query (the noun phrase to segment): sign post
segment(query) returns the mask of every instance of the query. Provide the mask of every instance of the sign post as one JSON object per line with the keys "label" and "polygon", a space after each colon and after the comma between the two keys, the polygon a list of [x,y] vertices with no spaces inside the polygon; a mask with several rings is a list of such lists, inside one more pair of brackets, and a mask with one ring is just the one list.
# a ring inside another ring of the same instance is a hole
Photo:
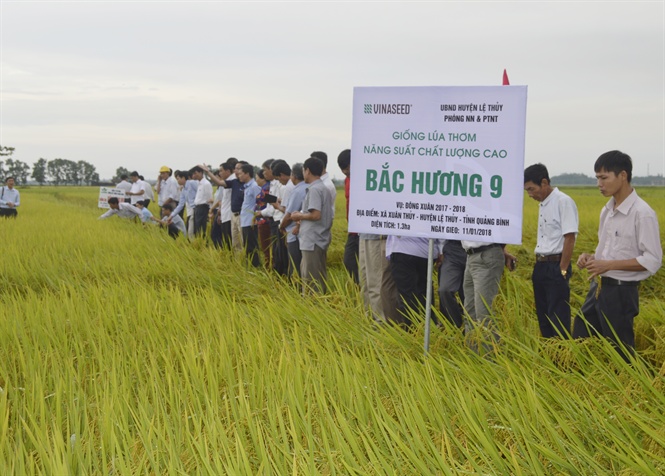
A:
{"label": "sign post", "polygon": [[358,87],[354,89],[351,176],[349,214],[349,232],[511,244],[522,244],[523,179],[527,86],[477,86],[472,87]]}
{"label": "sign post", "polygon": [[123,202],[125,198],[125,191],[121,189],[105,187],[100,187],[98,202],[98,208],[109,209],[108,198],[113,197],[118,197],[119,202]]}

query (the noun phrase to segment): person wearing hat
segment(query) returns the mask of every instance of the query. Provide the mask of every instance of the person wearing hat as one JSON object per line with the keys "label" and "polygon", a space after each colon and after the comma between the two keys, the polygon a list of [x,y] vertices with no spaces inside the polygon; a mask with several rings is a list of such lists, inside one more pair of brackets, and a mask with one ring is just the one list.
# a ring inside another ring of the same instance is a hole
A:
{"label": "person wearing hat", "polygon": [[178,188],[178,184],[176,180],[172,175],[172,169],[166,166],[162,166],[159,171],[159,174],[156,183],[155,189],[157,193],[157,197],[158,205],[161,207],[166,204],[170,204],[177,205]]}

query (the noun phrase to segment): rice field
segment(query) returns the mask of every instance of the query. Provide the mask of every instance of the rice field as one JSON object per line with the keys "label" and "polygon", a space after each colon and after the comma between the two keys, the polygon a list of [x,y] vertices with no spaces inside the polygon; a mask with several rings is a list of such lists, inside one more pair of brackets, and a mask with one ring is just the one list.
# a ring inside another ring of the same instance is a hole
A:
{"label": "rice field", "polygon": [[[505,274],[495,309],[502,340],[497,352],[490,360],[470,352],[457,329],[433,327],[428,357],[423,356],[423,324],[410,334],[391,327],[375,329],[363,308],[361,297],[341,266],[345,233],[343,194],[339,193],[332,248],[329,253],[330,294],[304,299],[293,286],[266,272],[247,267],[243,259],[198,242],[174,241],[159,230],[116,218],[98,222],[97,188],[22,188],[19,219],[0,222],[1,262],[0,293],[0,474],[87,475],[499,475],[659,475],[665,473],[665,274],[662,270],[641,287],[641,312],[635,323],[640,360],[630,367],[604,341],[545,341],[539,338],[530,283],[538,204],[525,198],[524,245],[508,247],[520,259],[517,271]],[[581,229],[574,255],[595,248],[599,212],[605,201],[595,188],[564,188],[579,204]],[[665,192],[661,187],[637,189],[659,214],[661,238],[665,238]],[[572,309],[579,309],[588,288],[585,271],[576,271],[572,279]]]}

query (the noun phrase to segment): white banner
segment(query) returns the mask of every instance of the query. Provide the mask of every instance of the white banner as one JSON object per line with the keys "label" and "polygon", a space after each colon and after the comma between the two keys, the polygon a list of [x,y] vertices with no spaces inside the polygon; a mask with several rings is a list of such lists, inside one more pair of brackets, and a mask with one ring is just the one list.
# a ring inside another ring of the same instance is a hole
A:
{"label": "white banner", "polygon": [[99,197],[98,202],[98,208],[109,209],[108,198],[112,197],[114,196],[118,198],[119,202],[123,202],[125,198],[125,194],[124,190],[120,189],[104,187],[100,187]]}
{"label": "white banner", "polygon": [[349,231],[353,232],[517,244],[522,241],[523,177],[527,86],[479,86],[475,87],[358,87],[354,89]]}

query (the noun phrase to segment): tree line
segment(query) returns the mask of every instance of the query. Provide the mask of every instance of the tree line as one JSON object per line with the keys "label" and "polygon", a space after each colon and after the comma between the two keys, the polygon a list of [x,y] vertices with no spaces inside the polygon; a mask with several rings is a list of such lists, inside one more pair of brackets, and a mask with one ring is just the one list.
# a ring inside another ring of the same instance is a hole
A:
{"label": "tree line", "polygon": [[76,161],[59,158],[51,160],[41,158],[32,165],[32,174],[30,165],[20,160],[12,158],[15,148],[11,147],[0,146],[0,177],[13,176],[17,184],[26,185],[29,177],[40,185],[49,184],[56,185],[96,185],[101,181],[94,165],[82,160]]}
{"label": "tree line", "polygon": [[[565,173],[560,175],[551,177],[551,182],[556,185],[596,185],[597,181],[595,177],[591,177],[580,173]],[[651,175],[641,177],[637,176],[633,176],[631,180],[631,185],[642,186],[661,186],[665,185],[665,177],[660,174],[655,176]]]}

